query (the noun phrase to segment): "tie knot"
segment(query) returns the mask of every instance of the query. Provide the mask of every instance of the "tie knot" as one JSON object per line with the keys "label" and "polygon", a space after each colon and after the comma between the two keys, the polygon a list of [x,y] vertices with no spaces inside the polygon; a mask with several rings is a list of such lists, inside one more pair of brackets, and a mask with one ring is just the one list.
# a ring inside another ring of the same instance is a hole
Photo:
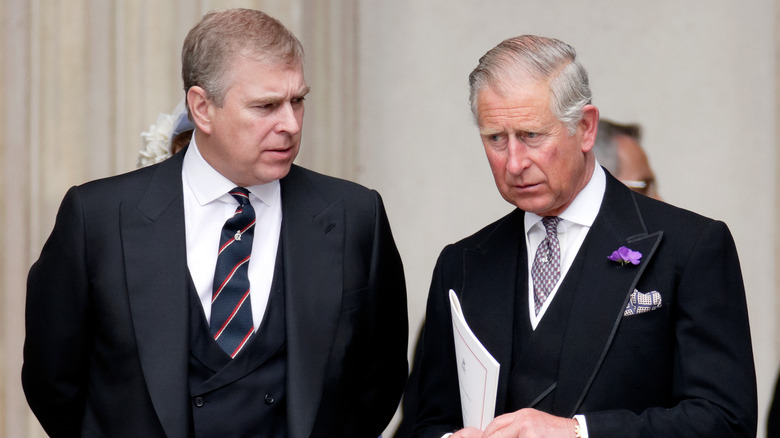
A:
{"label": "tie knot", "polygon": [[546,235],[557,235],[557,226],[561,219],[560,217],[554,216],[547,216],[542,219],[543,226],[545,227]]}
{"label": "tie knot", "polygon": [[247,189],[242,187],[237,187],[233,189],[229,192],[232,197],[238,201],[241,206],[246,205],[250,203],[249,198],[249,193]]}

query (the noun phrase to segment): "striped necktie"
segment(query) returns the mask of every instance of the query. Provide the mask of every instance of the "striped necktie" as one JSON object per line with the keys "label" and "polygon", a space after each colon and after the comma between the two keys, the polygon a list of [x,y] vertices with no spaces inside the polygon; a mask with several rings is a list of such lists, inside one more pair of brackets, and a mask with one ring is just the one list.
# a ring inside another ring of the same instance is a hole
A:
{"label": "striped necktie", "polygon": [[213,285],[210,327],[214,339],[228,355],[234,358],[247,342],[254,330],[250,297],[250,285],[248,277],[248,267],[251,254],[255,221],[255,212],[249,200],[249,192],[244,188],[236,187],[228,193],[240,203],[233,216],[227,220],[222,229]]}

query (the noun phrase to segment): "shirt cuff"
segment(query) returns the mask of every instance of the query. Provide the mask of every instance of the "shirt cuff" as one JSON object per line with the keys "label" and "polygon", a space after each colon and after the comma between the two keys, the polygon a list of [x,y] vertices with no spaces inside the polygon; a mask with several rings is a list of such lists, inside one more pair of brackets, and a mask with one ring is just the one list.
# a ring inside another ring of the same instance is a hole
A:
{"label": "shirt cuff", "polygon": [[584,415],[575,415],[574,418],[578,423],[580,427],[580,432],[581,438],[589,438],[589,434],[588,433],[586,420]]}

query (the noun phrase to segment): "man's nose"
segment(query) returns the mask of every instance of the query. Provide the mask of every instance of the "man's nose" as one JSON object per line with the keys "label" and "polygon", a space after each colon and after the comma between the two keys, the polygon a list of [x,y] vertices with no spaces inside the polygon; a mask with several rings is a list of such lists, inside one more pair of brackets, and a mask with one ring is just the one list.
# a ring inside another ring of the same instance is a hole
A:
{"label": "man's nose", "polygon": [[517,138],[511,135],[507,148],[507,155],[508,153],[506,169],[508,173],[515,175],[519,174],[530,165],[529,164],[527,150],[527,146]]}
{"label": "man's nose", "polygon": [[301,123],[299,122],[297,114],[291,103],[286,102],[279,107],[277,116],[278,116],[277,124],[276,128],[278,132],[286,132],[292,134],[297,134],[301,129]]}

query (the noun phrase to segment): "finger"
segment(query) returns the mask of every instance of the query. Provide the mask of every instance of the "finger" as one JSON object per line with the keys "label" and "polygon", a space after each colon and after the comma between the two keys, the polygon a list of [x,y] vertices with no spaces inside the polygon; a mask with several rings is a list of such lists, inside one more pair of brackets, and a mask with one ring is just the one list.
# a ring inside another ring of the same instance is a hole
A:
{"label": "finger", "polygon": [[487,427],[484,432],[483,436],[486,437],[494,434],[500,430],[512,424],[516,417],[515,413],[508,413],[495,418]]}
{"label": "finger", "polygon": [[465,428],[458,431],[454,433],[451,437],[454,438],[480,438],[483,432],[473,427],[468,427],[470,428]]}

